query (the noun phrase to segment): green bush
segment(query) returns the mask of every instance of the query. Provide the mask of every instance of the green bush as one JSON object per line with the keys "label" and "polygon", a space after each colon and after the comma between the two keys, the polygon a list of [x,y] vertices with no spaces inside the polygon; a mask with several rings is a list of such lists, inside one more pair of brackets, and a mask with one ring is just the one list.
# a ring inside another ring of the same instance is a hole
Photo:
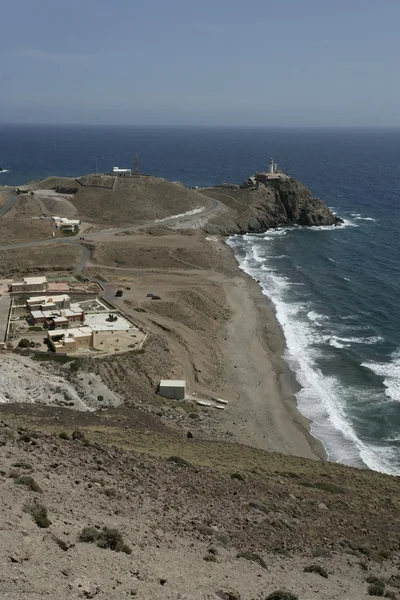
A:
{"label": "green bush", "polygon": [[377,596],[381,597],[385,595],[385,591],[384,587],[374,584],[370,584],[368,587],[368,594],[371,596]]}
{"label": "green bush", "polygon": [[182,458],[177,456],[170,456],[167,460],[168,462],[172,462],[180,466],[189,468],[192,466],[189,462]]}
{"label": "green bush", "polygon": [[29,348],[31,343],[29,339],[23,338],[19,341],[18,346],[20,348]]}
{"label": "green bush", "polygon": [[111,528],[104,526],[100,531],[94,527],[85,527],[79,535],[79,541],[88,543],[95,542],[99,548],[110,549],[116,552],[123,552],[130,555],[132,551],[128,545],[124,543],[123,537],[117,529]]}
{"label": "green bush", "polygon": [[265,600],[298,600],[298,596],[290,592],[289,592],[282,590],[278,590],[273,592],[268,596],[267,596]]}
{"label": "green bush", "polygon": [[70,438],[70,437],[67,432],[64,431],[59,433],[59,438],[60,438],[64,440],[69,440]]}
{"label": "green bush", "polygon": [[24,507],[24,510],[30,514],[35,522],[39,528],[47,528],[51,525],[51,521],[49,520],[47,512],[47,508],[43,505],[38,503],[32,503]]}
{"label": "green bush", "polygon": [[244,551],[240,552],[236,555],[236,558],[243,558],[252,562],[257,562],[262,568],[267,569],[267,565],[264,560],[260,555],[249,550],[248,551]]}
{"label": "green bush", "polygon": [[304,571],[308,573],[316,573],[325,578],[328,578],[328,574],[324,568],[320,565],[314,564],[304,568]]}
{"label": "green bush", "polygon": [[14,483],[18,485],[22,485],[26,486],[29,490],[40,493],[42,493],[42,489],[41,488],[33,478],[29,475],[22,475],[14,479]]}
{"label": "green bush", "polygon": [[385,581],[380,578],[376,576],[371,574],[366,578],[366,582],[372,584],[374,584],[381,587],[385,587]]}
{"label": "green bush", "polygon": [[25,433],[20,436],[19,441],[28,442],[32,441],[31,440],[31,436],[29,434]]}
{"label": "green bush", "polygon": [[244,476],[240,473],[234,473],[232,474],[231,475],[231,479],[235,479],[241,481],[245,481],[245,480]]}
{"label": "green bush", "polygon": [[203,559],[204,561],[209,562],[216,562],[217,560],[215,555],[213,554],[209,554],[203,557]]}
{"label": "green bush", "polygon": [[98,529],[92,526],[88,526],[83,529],[80,534],[78,538],[80,542],[89,543],[91,543],[97,541],[98,537],[99,537],[100,533]]}
{"label": "green bush", "polygon": [[28,463],[26,463],[22,461],[19,461],[11,464],[12,467],[19,468],[26,470],[32,470],[32,465]]}
{"label": "green bush", "polygon": [[74,431],[72,434],[72,439],[75,440],[85,440],[85,433],[80,430],[74,430]]}

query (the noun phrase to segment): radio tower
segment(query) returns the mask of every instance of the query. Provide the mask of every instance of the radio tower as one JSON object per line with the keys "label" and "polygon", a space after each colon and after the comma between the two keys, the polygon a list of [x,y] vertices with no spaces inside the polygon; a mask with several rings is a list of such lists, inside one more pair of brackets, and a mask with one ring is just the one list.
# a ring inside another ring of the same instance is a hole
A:
{"label": "radio tower", "polygon": [[140,176],[140,175],[139,156],[137,152],[135,155],[134,170],[134,176]]}

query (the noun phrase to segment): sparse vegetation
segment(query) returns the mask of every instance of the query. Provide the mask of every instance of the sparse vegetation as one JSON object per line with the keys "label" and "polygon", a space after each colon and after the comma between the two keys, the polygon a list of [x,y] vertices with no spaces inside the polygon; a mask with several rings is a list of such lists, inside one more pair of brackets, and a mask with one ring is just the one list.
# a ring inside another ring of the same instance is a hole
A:
{"label": "sparse vegetation", "polygon": [[32,465],[23,461],[18,461],[14,463],[13,462],[11,466],[16,468],[20,468],[26,470],[32,470]]}
{"label": "sparse vegetation", "polygon": [[217,560],[215,555],[213,554],[208,554],[203,557],[203,560],[207,562],[216,562]]}
{"label": "sparse vegetation", "polygon": [[299,482],[299,484],[305,487],[309,487],[333,493],[343,494],[346,490],[342,487],[332,483],[326,482],[317,482],[313,483],[308,481],[303,481]]}
{"label": "sparse vegetation", "polygon": [[85,527],[81,532],[78,539],[82,542],[89,543],[95,543],[99,548],[110,549],[116,552],[122,552],[127,554],[131,554],[131,548],[124,542],[122,534],[116,529],[105,526],[100,530],[94,527]]}
{"label": "sparse vegetation", "polygon": [[47,508],[43,504],[35,503],[25,505],[24,510],[30,514],[35,522],[39,528],[47,528],[51,525],[51,521],[48,519]]}
{"label": "sparse vegetation", "polygon": [[239,480],[244,482],[245,481],[245,477],[240,473],[236,472],[236,473],[231,474],[231,479]]}
{"label": "sparse vegetation", "polygon": [[22,485],[26,486],[29,490],[39,493],[42,493],[43,491],[39,485],[37,483],[32,476],[28,475],[22,475],[14,479],[14,483],[18,485]]}
{"label": "sparse vegetation", "polygon": [[91,526],[88,526],[83,529],[79,535],[78,540],[81,542],[88,543],[96,542],[100,534],[99,530],[95,527]]}
{"label": "sparse vegetation", "polygon": [[19,440],[27,443],[31,441],[31,437],[28,433],[24,433],[20,436]]}
{"label": "sparse vegetation", "polygon": [[256,501],[250,501],[249,504],[249,506],[258,510],[266,514],[270,513],[270,509],[264,504],[260,502]]}
{"label": "sparse vegetation", "polygon": [[328,574],[327,571],[320,565],[314,564],[304,568],[304,572],[311,573],[316,573],[325,578],[328,578]]}
{"label": "sparse vegetation", "polygon": [[375,584],[370,584],[368,587],[368,594],[371,596],[377,596],[381,597],[385,595],[385,588]]}
{"label": "sparse vegetation", "polygon": [[190,468],[191,468],[192,465],[189,462],[182,458],[177,456],[171,456],[166,460],[169,462],[171,462],[183,467]]}
{"label": "sparse vegetation", "polygon": [[18,346],[20,348],[29,348],[31,343],[29,339],[23,338],[19,341]]}
{"label": "sparse vegetation", "polygon": [[74,430],[72,434],[72,439],[75,440],[79,440],[84,441],[85,439],[85,433],[80,430]]}
{"label": "sparse vegetation", "polygon": [[366,578],[366,582],[372,584],[376,585],[380,587],[385,587],[385,581],[380,578],[376,576],[371,574]]}
{"label": "sparse vegetation", "polygon": [[244,551],[240,552],[236,555],[236,558],[243,558],[249,561],[253,562],[257,562],[262,568],[267,569],[267,565],[262,557],[258,554],[249,550],[248,551]]}
{"label": "sparse vegetation", "polygon": [[64,440],[69,440],[70,438],[69,434],[67,432],[63,431],[59,433],[59,438],[60,438]]}
{"label": "sparse vegetation", "polygon": [[264,599],[267,600],[298,600],[298,596],[290,592],[282,590],[278,590],[273,592]]}

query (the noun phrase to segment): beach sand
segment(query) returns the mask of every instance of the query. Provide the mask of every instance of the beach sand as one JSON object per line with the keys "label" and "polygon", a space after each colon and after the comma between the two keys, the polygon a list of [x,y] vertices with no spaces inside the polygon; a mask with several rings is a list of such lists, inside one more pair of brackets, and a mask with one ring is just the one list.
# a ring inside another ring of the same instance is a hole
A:
{"label": "beach sand", "polygon": [[[157,386],[158,378],[186,378],[188,393],[197,398],[221,397],[229,401],[225,411],[208,410],[209,417],[201,420],[201,431],[212,437],[245,444],[269,451],[316,459],[326,458],[322,444],[310,435],[308,420],[299,413],[294,395],[294,380],[283,358],[285,341],[273,309],[256,281],[240,270],[232,250],[220,236],[205,237],[202,232],[173,233],[163,231],[156,235],[112,236],[92,249],[91,275],[102,274],[112,285],[130,287],[116,303],[152,332],[152,346],[141,362],[141,395],[136,402],[151,402],[155,387],[150,387],[147,396],[143,388],[143,379]],[[126,394],[138,385],[128,360],[119,366],[126,371]],[[160,338],[168,345],[168,355],[162,354],[156,348]],[[152,302],[145,296],[149,291],[161,295],[162,301]],[[105,368],[100,374],[107,377]],[[121,267],[115,269],[116,260]],[[189,426],[195,428],[193,421]]]}

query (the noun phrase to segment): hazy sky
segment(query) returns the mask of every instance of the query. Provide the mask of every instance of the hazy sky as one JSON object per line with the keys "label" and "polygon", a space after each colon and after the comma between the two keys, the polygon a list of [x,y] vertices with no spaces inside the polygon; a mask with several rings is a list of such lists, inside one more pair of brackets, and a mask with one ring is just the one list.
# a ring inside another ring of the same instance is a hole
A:
{"label": "hazy sky", "polygon": [[192,125],[287,125],[400,126],[400,0],[127,0],[2,0],[0,11],[0,122],[24,122]]}

